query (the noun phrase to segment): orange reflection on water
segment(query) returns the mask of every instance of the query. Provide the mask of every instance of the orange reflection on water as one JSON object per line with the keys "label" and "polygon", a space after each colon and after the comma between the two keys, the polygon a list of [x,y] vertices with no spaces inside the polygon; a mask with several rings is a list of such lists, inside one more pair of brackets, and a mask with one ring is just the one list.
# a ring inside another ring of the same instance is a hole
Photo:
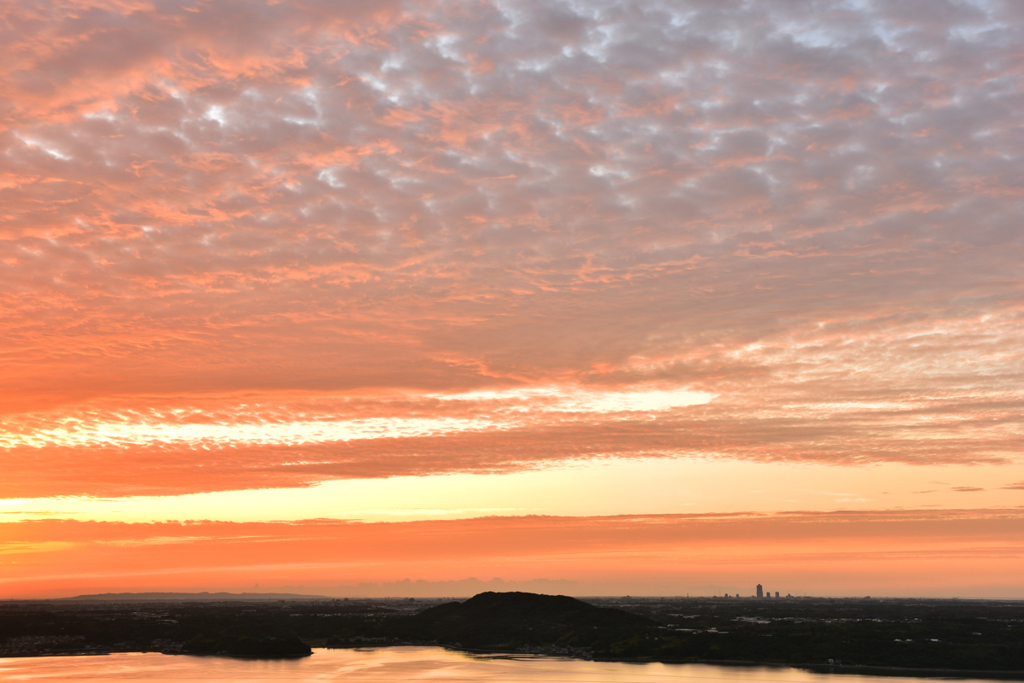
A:
{"label": "orange reflection on water", "polygon": [[[699,683],[922,683],[922,678],[823,674],[785,667],[727,667],[696,664],[681,664],[600,662],[531,656],[505,657],[475,656],[434,647],[395,647],[370,649],[315,650],[312,656],[297,660],[252,660],[145,653],[117,654],[102,657],[0,658],[0,677],[20,680],[153,681],[201,680],[211,683],[302,681],[456,681],[463,683],[658,683],[678,682]],[[973,679],[959,679],[964,683],[971,683]]]}

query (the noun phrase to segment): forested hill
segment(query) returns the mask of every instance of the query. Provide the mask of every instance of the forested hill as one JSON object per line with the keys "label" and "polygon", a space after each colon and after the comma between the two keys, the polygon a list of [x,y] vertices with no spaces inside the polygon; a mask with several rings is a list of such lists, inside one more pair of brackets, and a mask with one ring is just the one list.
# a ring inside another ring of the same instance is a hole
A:
{"label": "forested hill", "polygon": [[654,630],[657,625],[653,620],[617,609],[597,607],[570,597],[516,592],[501,593],[485,592],[461,603],[453,602],[429,608],[407,619],[403,627],[405,637],[418,640],[435,640],[439,643],[479,649],[517,649],[526,646],[552,644],[556,646],[591,649]]}

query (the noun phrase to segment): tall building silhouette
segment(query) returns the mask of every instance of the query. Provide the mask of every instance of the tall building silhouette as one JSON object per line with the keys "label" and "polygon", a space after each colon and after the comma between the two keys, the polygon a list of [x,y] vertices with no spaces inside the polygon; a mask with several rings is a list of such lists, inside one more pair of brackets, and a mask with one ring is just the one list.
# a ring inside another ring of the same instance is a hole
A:
{"label": "tall building silhouette", "polygon": [[763,588],[761,584],[757,584],[756,590],[756,594],[758,598],[762,598],[763,596]]}

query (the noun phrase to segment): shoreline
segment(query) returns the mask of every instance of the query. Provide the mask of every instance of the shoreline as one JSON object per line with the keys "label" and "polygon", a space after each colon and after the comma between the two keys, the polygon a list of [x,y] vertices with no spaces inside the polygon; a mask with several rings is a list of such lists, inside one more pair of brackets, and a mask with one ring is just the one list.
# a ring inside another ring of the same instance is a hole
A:
{"label": "shoreline", "polygon": [[218,657],[243,660],[297,660],[315,655],[317,650],[372,650],[404,647],[435,648],[472,655],[535,658],[566,659],[609,663],[640,664],[702,665],[738,668],[771,668],[775,669],[792,668],[823,674],[929,678],[940,679],[979,679],[1024,681],[1024,671],[930,668],[918,668],[870,665],[839,665],[743,660],[681,660],[646,658],[581,657],[563,653],[527,652],[516,650],[488,649],[477,649],[431,643],[373,644],[365,643],[330,647],[314,647],[311,655],[275,657],[259,657],[160,651],[156,650],[130,650],[46,653],[3,654],[0,659],[75,657],[95,657],[122,654],[159,654],[171,656]]}
{"label": "shoreline", "polygon": [[[743,668],[790,668],[810,671],[814,673],[903,677],[971,679],[976,678],[1024,681],[1024,671],[900,667],[896,666],[826,664],[777,662],[773,661],[688,659],[684,660],[621,657],[617,658],[599,657],[585,658],[560,653],[526,652],[516,650],[478,649],[435,644],[423,645],[412,644],[408,645],[379,645],[375,647],[438,647],[453,651],[479,655],[531,656],[613,663],[643,664],[654,663],[681,665],[691,664]],[[349,648],[321,648],[326,649],[370,649],[374,646],[360,645]]]}

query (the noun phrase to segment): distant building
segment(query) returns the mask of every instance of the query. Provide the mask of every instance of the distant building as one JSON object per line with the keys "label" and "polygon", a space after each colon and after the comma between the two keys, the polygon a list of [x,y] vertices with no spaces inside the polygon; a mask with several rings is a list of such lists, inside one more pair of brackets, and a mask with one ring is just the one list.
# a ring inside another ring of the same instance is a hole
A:
{"label": "distant building", "polygon": [[763,588],[761,584],[757,584],[756,591],[756,595],[759,599],[760,598],[764,597],[763,592]]}
{"label": "distant building", "polygon": [[775,598],[779,598],[780,596],[780,594],[777,590],[775,593]]}

